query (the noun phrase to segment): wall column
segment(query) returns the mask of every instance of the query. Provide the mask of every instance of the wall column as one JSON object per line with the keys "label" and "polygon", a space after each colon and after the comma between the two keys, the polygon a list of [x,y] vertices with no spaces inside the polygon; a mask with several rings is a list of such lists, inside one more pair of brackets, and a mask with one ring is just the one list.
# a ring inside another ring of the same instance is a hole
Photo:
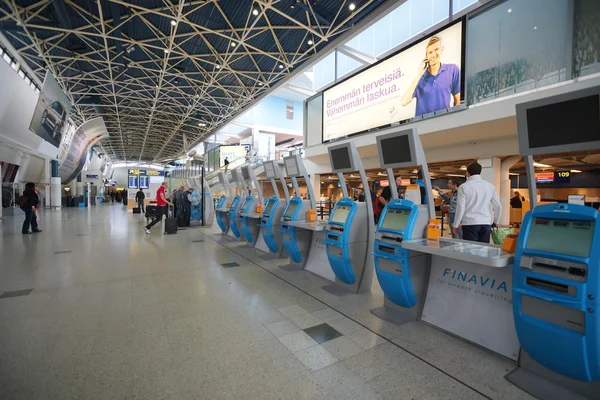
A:
{"label": "wall column", "polygon": [[50,189],[50,201],[51,207],[58,208],[62,207],[61,200],[61,190],[62,192],[61,183],[61,179],[59,175],[58,168],[58,160],[51,160],[50,163],[51,168]]}
{"label": "wall column", "polygon": [[510,221],[510,209],[511,187],[510,177],[509,172],[510,168],[520,161],[521,156],[510,156],[501,162],[501,180],[500,191],[499,196],[502,207],[503,212],[502,212],[500,221],[501,225],[509,225]]}
{"label": "wall column", "polygon": [[[494,157],[492,158],[480,159],[476,161],[482,166],[481,178],[494,185],[497,194],[501,193],[501,159],[498,157]],[[504,214],[511,212],[503,208],[501,215],[501,221],[503,220]],[[493,210],[492,213],[493,216]]]}

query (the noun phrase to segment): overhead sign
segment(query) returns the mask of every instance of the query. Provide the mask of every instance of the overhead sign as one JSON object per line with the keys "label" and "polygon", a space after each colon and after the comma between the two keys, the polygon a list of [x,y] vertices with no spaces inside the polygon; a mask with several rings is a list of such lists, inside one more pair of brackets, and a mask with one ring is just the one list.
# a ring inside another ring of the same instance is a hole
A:
{"label": "overhead sign", "polygon": [[463,50],[463,21],[459,22],[429,36],[401,52],[378,63],[323,92],[323,142],[328,141],[419,116],[450,108],[460,104],[462,88]]}
{"label": "overhead sign", "polygon": [[138,175],[157,176],[164,176],[164,171],[149,170],[143,169],[128,169],[128,174],[131,175]]}
{"label": "overhead sign", "polygon": [[569,184],[571,175],[570,171],[556,171],[554,174],[554,179],[556,183]]}

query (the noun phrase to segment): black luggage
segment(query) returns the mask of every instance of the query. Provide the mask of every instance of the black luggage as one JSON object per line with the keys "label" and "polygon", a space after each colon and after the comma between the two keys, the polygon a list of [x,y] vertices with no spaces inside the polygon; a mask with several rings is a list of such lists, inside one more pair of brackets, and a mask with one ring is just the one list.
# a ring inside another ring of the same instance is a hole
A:
{"label": "black luggage", "polygon": [[177,217],[177,221],[178,227],[184,227],[186,226],[186,222],[185,213],[181,211]]}
{"label": "black luggage", "polygon": [[167,217],[165,220],[165,234],[176,234],[178,229],[178,223],[177,218],[173,217],[172,210],[173,209],[170,209]]}
{"label": "black luggage", "polygon": [[133,214],[141,214],[141,208],[139,207],[135,207],[131,210],[133,210]]}

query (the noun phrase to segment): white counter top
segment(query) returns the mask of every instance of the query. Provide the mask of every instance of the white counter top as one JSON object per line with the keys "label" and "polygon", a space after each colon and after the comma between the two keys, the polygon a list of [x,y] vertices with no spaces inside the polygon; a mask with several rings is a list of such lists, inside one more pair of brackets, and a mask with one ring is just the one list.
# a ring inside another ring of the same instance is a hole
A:
{"label": "white counter top", "polygon": [[226,207],[224,208],[217,208],[216,211],[221,212],[225,212],[225,213],[230,211],[230,208],[226,208]]}
{"label": "white counter top", "polygon": [[240,216],[246,217],[254,219],[258,219],[262,218],[262,214],[258,213],[240,213]]}
{"label": "white counter top", "polygon": [[325,230],[327,223],[327,221],[323,220],[320,220],[311,222],[305,221],[288,221],[287,224],[294,227],[315,231],[321,231]]}
{"label": "white counter top", "polygon": [[449,239],[443,238],[438,240],[434,239],[424,239],[404,240],[401,245],[404,248],[420,252],[464,261],[496,268],[501,268],[513,265],[514,254],[503,250],[500,246],[455,239]]}

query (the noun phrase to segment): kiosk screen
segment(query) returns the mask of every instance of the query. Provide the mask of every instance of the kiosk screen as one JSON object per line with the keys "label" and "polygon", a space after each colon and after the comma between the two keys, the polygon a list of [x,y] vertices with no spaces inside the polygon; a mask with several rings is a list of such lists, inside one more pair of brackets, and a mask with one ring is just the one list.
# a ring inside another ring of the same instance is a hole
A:
{"label": "kiosk screen", "polygon": [[410,214],[410,210],[394,209],[389,209],[386,213],[385,217],[382,223],[381,228],[390,230],[399,231],[404,231],[407,222]]}
{"label": "kiosk screen", "polygon": [[248,205],[248,204],[250,200],[249,198],[246,198],[242,204],[241,209],[244,210],[245,210]]}
{"label": "kiosk screen", "polygon": [[291,177],[293,176],[297,176],[299,173],[299,169],[297,164],[295,158],[291,157],[292,158],[288,158],[284,159],[284,163],[286,168],[287,175]]}
{"label": "kiosk screen", "polygon": [[267,178],[272,179],[270,178],[275,178],[275,171],[272,163],[268,162],[269,163],[264,163],[265,174]]}
{"label": "kiosk screen", "polygon": [[241,169],[242,173],[243,179],[247,181],[250,180],[250,175],[248,169],[248,167],[245,167]]}
{"label": "kiosk screen", "polygon": [[270,213],[275,204],[275,201],[269,201],[267,207],[264,212],[266,213]]}
{"label": "kiosk screen", "polygon": [[382,139],[381,145],[383,162],[387,165],[388,164],[407,163],[412,161],[411,149],[408,135],[402,135],[386,139]]}
{"label": "kiosk screen", "polygon": [[589,256],[595,228],[595,223],[588,221],[573,221],[550,219],[534,218],[532,222],[527,241],[526,248],[532,250],[561,254],[585,258]]}
{"label": "kiosk screen", "polygon": [[331,219],[332,222],[345,223],[345,222],[350,211],[351,206],[338,206],[334,214]]}
{"label": "kiosk screen", "polygon": [[295,202],[291,202],[286,213],[286,216],[291,217],[293,217],[296,209],[299,203]]}
{"label": "kiosk screen", "polygon": [[343,148],[335,149],[331,151],[331,159],[335,170],[342,170],[352,168],[350,156],[348,148]]}

